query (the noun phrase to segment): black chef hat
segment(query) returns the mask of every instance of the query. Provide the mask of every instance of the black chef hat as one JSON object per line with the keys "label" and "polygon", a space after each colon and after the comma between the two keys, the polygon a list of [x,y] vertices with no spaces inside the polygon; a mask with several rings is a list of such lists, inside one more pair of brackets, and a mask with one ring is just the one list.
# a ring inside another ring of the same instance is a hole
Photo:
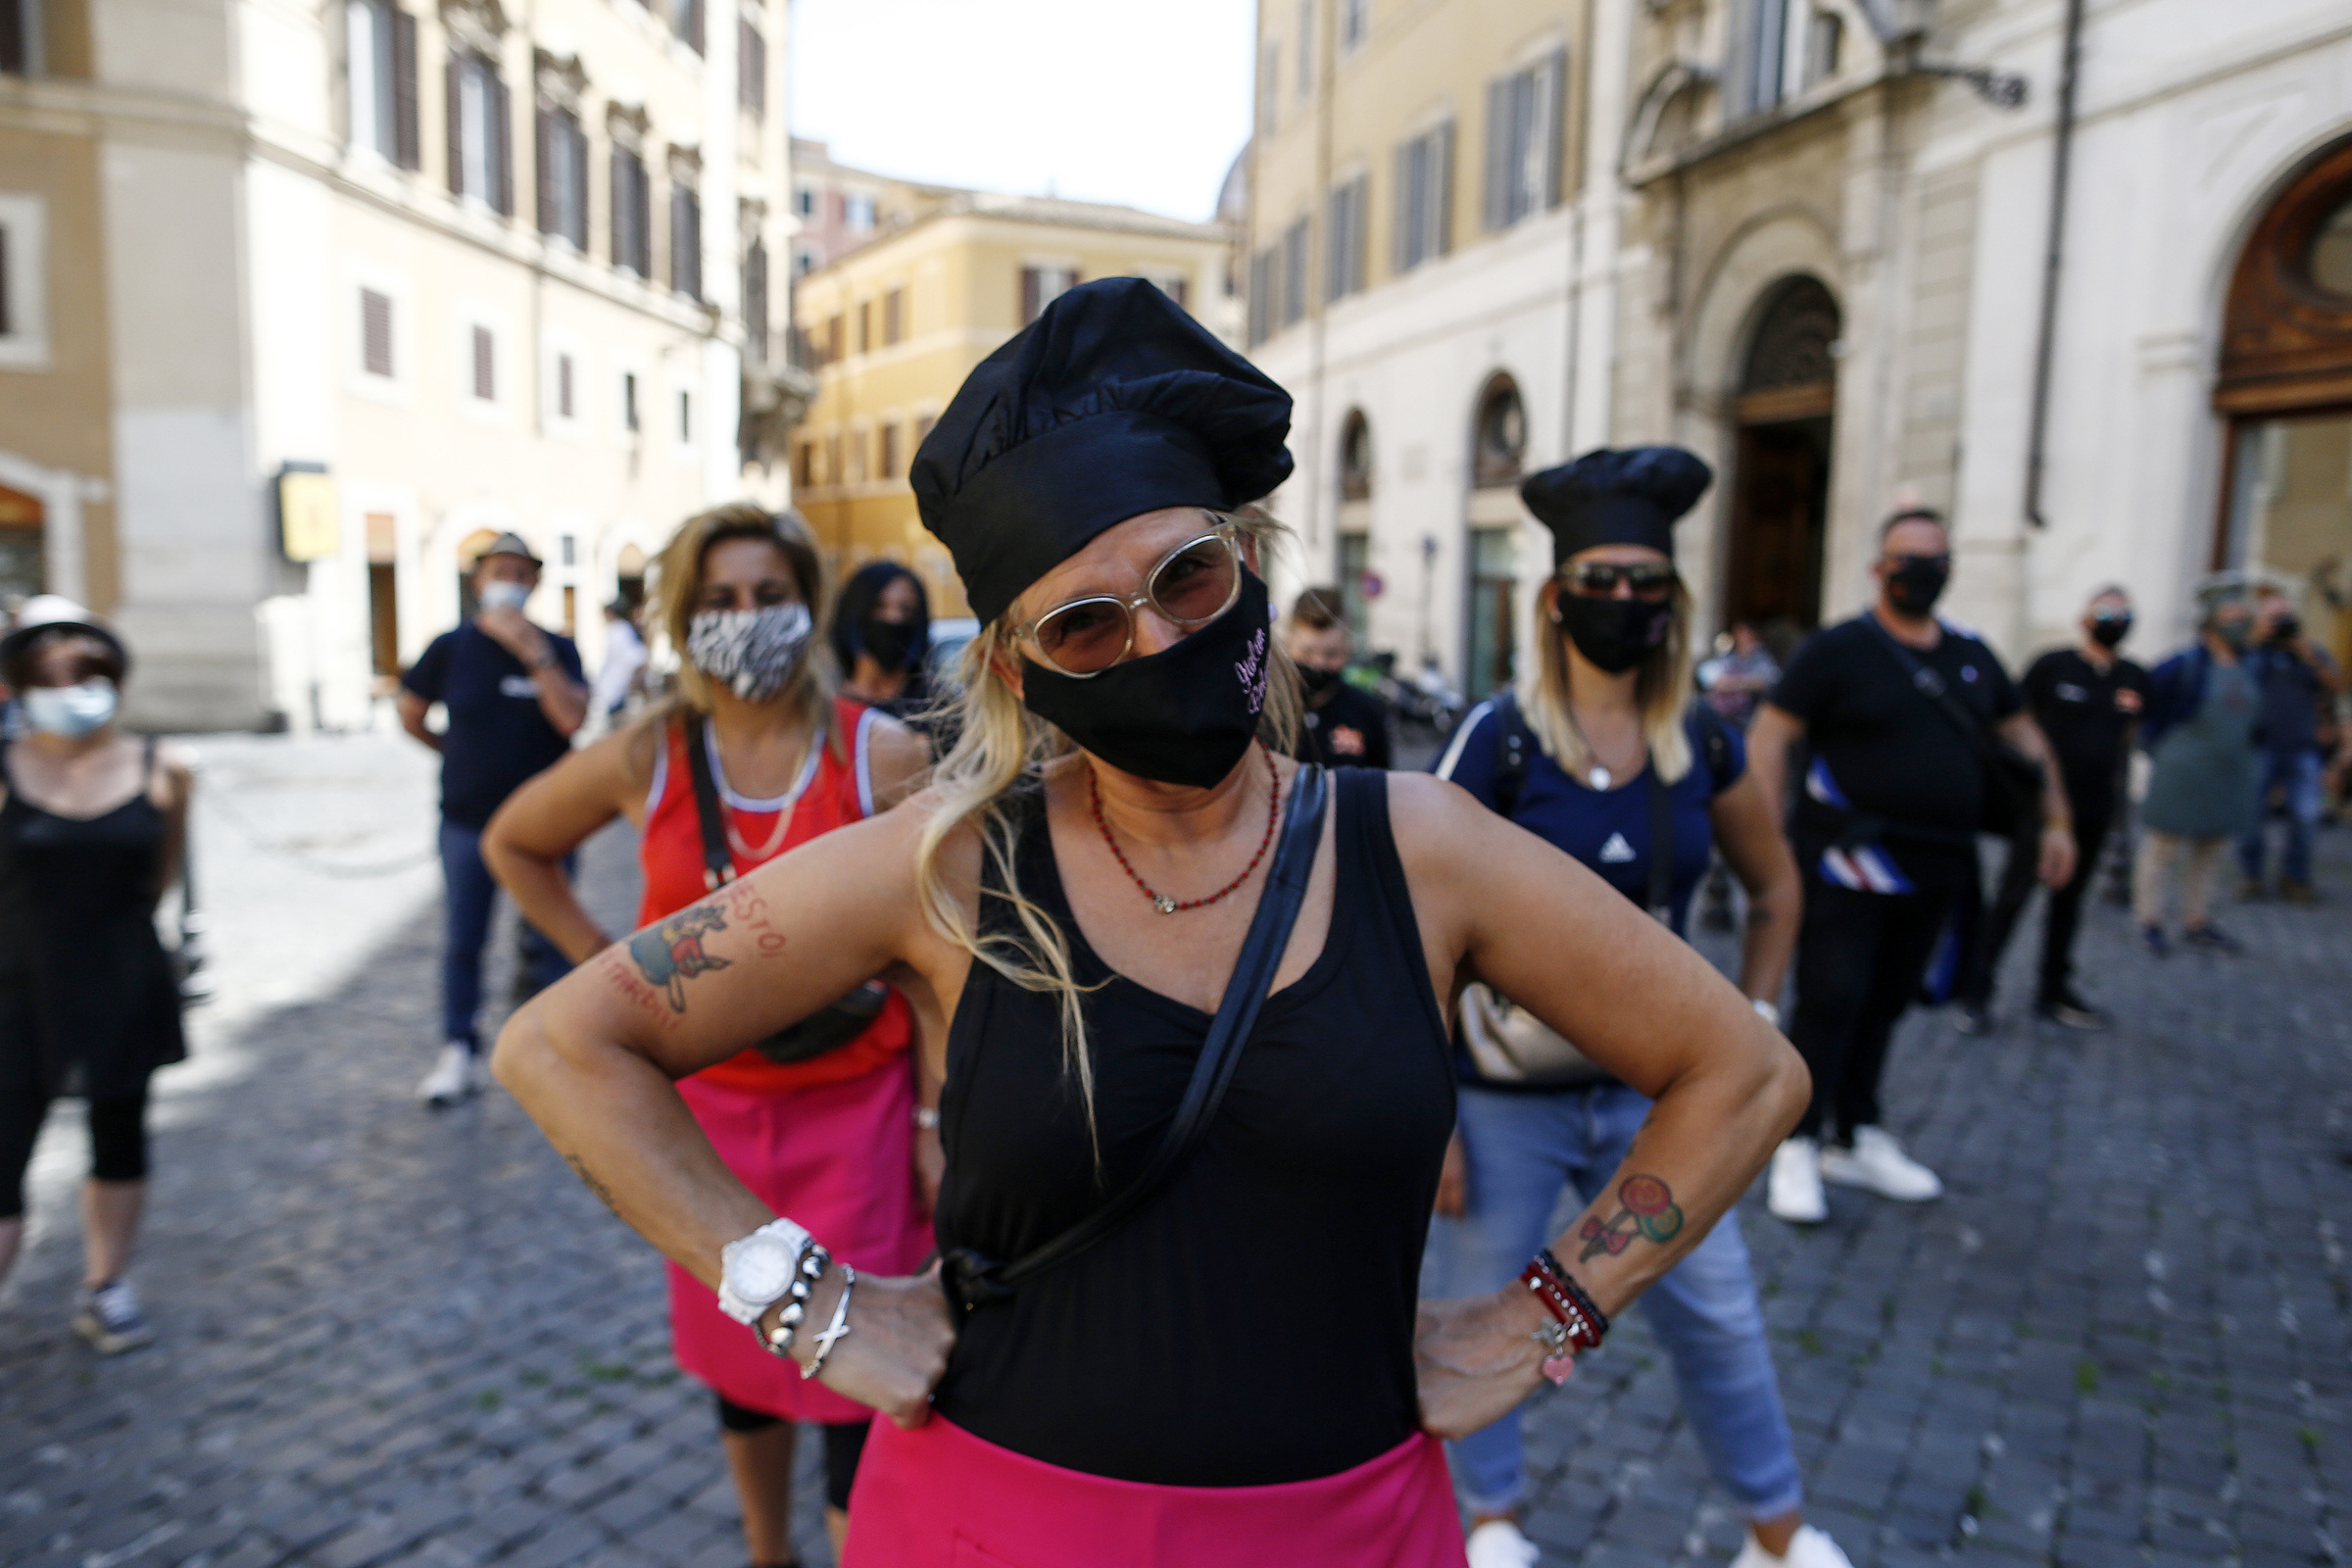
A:
{"label": "black chef hat", "polygon": [[1022,591],[1108,527],[1141,514],[1181,505],[1228,511],[1267,495],[1292,472],[1285,445],[1293,403],[1288,394],[1210,334],[1153,284],[1139,278],[1104,278],[1071,288],[971,372],[916,453],[909,475],[924,524],[950,551],[975,615],[985,624],[997,618]]}
{"label": "black chef hat", "polygon": [[1554,533],[1554,565],[1581,552],[1600,545],[1625,544],[1646,546],[1673,557],[1673,524],[1693,506],[1712,481],[1712,469],[1693,454],[1678,447],[1652,446],[1619,450],[1600,449],[1528,477],[1521,486],[1521,496],[1533,514]]}

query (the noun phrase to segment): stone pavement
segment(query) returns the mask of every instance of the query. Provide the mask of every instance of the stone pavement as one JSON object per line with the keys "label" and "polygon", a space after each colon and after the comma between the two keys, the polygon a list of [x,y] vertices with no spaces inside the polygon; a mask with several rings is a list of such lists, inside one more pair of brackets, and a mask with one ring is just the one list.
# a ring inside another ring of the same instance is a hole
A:
{"label": "stone pavement", "polygon": [[[238,820],[203,819],[222,999],[198,1014],[197,1060],[159,1079],[156,1194],[139,1272],[165,1335],[156,1348],[101,1362],[64,1325],[79,1250],[70,1206],[82,1156],[77,1111],[57,1114],[36,1166],[34,1237],[0,1299],[0,1562],[96,1568],[140,1565],[740,1564],[741,1548],[707,1398],[669,1366],[660,1277],[649,1251],[587,1197],[504,1096],[434,1117],[408,1098],[433,1044],[434,872],[415,857],[430,818],[429,760],[374,737],[333,742],[206,742],[210,784]],[[1946,1176],[1951,1195],[1924,1210],[1836,1193],[1830,1225],[1795,1236],[1749,1204],[1745,1214],[1818,1520],[1863,1564],[2314,1564],[2339,1560],[2352,1486],[2352,1312],[2344,1252],[2352,1205],[2352,831],[2325,840],[2334,909],[2228,909],[2248,956],[2152,962],[2128,950],[2121,912],[2099,905],[2087,922],[2088,988],[2124,1015],[2118,1034],[2072,1038],[2010,1018],[1992,1039],[1957,1039],[1939,1015],[1907,1023],[1889,1084],[1894,1129]],[[1723,1561],[1740,1532],[1677,1412],[1670,1371],[1635,1314],[1564,1391],[1540,1396],[1530,1425],[1539,1491],[1528,1523],[1552,1563]],[[586,858],[591,901],[617,926],[632,901],[628,843],[609,833]],[[802,1552],[826,1562],[804,1465]]]}

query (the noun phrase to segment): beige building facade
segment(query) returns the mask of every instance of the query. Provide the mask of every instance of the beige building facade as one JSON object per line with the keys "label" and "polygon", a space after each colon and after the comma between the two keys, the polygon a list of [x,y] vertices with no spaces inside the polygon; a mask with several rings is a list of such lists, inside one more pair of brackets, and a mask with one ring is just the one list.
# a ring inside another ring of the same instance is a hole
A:
{"label": "beige building facade", "polygon": [[601,603],[641,581],[647,560],[682,515],[753,489],[783,500],[780,431],[793,407],[782,297],[791,189],[782,110],[782,4],[557,0],[511,13],[494,0],[344,0],[292,12],[229,0],[162,8],[144,0],[0,0],[0,564],[10,592],[44,587],[84,599],[121,621],[140,658],[129,710],[137,722],[172,727],[364,725],[395,672],[463,612],[463,568],[495,532],[519,531],[549,564],[532,614],[577,632],[592,663],[602,651]]}
{"label": "beige building facade", "polygon": [[1741,616],[1793,636],[1863,604],[1878,521],[1900,504],[1948,512],[1961,564],[1949,607],[2016,660],[2064,638],[2091,590],[2120,581],[2142,603],[2138,655],[2154,657],[2188,633],[2197,579],[2224,564],[2269,573],[2295,588],[2315,628],[2352,654],[2352,12],[2264,0],[2235,5],[2040,0],[1269,0],[1260,7],[1257,131],[1248,239],[1252,353],[1299,396],[1298,473],[1278,501],[1302,540],[1301,577],[1343,580],[1370,641],[1482,693],[1512,669],[1549,549],[1510,493],[1517,474],[1598,445],[1675,440],[1709,458],[1719,481],[1679,534],[1706,632]]}
{"label": "beige building facade", "polygon": [[1126,208],[1054,199],[961,192],[940,199],[928,210],[795,282],[794,325],[815,374],[817,392],[806,420],[793,436],[793,493],[839,572],[879,558],[906,563],[923,580],[936,615],[968,612],[949,557],[921,526],[906,474],[915,449],[970,370],[1062,292],[1084,278],[1136,275],[1152,279],[1211,328],[1230,338],[1238,324],[1238,302],[1229,291],[1230,235],[1224,226],[1187,222]]}

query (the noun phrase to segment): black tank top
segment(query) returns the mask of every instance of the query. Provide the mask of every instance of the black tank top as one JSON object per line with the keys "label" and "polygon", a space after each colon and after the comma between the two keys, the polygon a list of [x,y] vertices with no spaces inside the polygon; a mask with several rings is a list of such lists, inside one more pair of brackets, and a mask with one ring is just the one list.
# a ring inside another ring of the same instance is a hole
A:
{"label": "black tank top", "polygon": [[[1166,1485],[1246,1486],[1324,1478],[1382,1454],[1419,1430],[1412,1345],[1418,1269],[1454,1105],[1450,1050],[1390,829],[1385,774],[1348,768],[1335,773],[1337,887],[1327,945],[1303,976],[1268,997],[1216,1118],[1183,1170],[1141,1213],[1090,1251],[967,1313],[935,1403],[939,1413],[985,1440],[1056,1466],[1118,1479]],[[1108,982],[1087,1001],[1102,1161],[1097,1173],[1074,1076],[1064,1072],[1056,1003],[974,964],[951,1027],[942,1109],[948,1172],[936,1216],[939,1241],[1008,1260],[1060,1233],[1135,1176],[1161,1139],[1205,1037],[1209,1015],[1110,972],[1078,932],[1059,880],[1042,811],[1032,806],[1020,827],[1020,886],[1068,935],[1082,980]],[[1013,926],[1002,899],[982,897],[984,930]]]}
{"label": "black tank top", "polygon": [[148,742],[140,791],[120,806],[91,819],[60,815],[35,805],[14,786],[5,747],[0,747],[0,777],[10,786],[0,809],[0,988],[16,1005],[29,1001],[30,1033],[0,1028],[0,1058],[30,1051],[45,1088],[104,1100],[139,1094],[151,1069],[185,1057],[176,986],[152,919],[166,845],[166,818],[150,798],[156,748]]}

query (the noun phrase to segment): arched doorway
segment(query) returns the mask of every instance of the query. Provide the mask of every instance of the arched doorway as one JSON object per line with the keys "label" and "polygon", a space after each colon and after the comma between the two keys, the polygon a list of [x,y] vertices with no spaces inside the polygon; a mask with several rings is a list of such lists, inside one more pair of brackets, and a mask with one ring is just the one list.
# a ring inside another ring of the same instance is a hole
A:
{"label": "arched doorway", "polygon": [[2306,628],[2341,661],[2352,660],[2352,137],[2311,159],[2285,184],[2249,236],[2230,282],[2214,402],[2230,426],[2227,473],[2212,564],[2266,573],[2297,589]]}
{"label": "arched doorway", "polygon": [[1512,682],[1515,655],[1515,631],[1512,612],[1516,590],[1516,543],[1524,511],[1516,491],[1525,460],[1527,421],[1522,397],[1512,376],[1498,371],[1483,386],[1475,408],[1472,438],[1463,680],[1465,695],[1474,703]]}
{"label": "arched doorway", "polygon": [[1800,635],[1818,625],[1830,485],[1837,346],[1842,316],[1829,289],[1816,277],[1799,273],[1782,280],[1766,295],[1743,361],[1735,401],[1729,541],[1723,601],[1725,624],[1743,620],[1753,624],[1784,659]]}
{"label": "arched doorway", "polygon": [[39,497],[0,485],[0,603],[31,597],[43,591],[45,506]]}
{"label": "arched doorway", "polygon": [[1340,495],[1337,541],[1337,579],[1345,619],[1360,645],[1368,633],[1368,584],[1371,568],[1371,506],[1374,455],[1369,421],[1361,409],[1352,409],[1342,425],[1339,459]]}

